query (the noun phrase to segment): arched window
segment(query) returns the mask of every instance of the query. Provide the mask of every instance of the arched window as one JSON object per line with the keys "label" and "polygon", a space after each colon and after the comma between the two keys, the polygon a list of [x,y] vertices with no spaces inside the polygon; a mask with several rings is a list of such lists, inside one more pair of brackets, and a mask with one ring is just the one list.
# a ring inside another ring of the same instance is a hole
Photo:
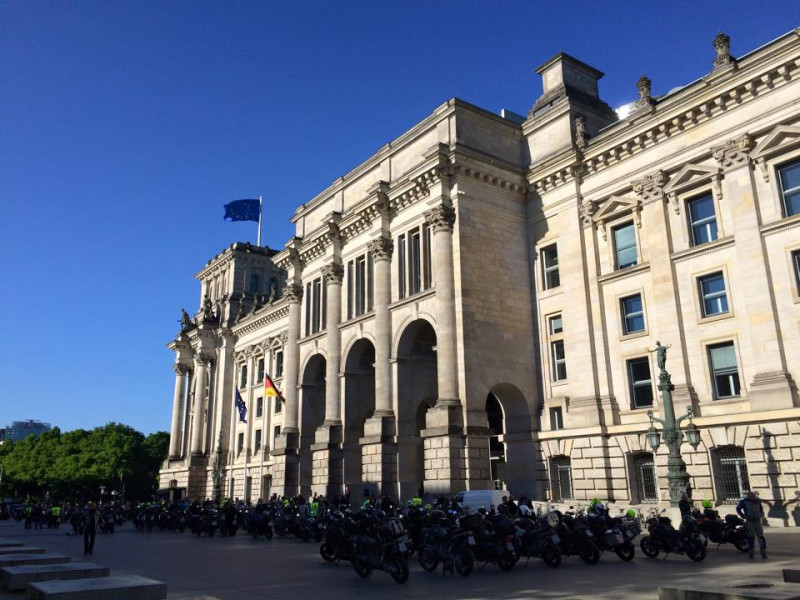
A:
{"label": "arched window", "polygon": [[571,466],[571,461],[569,457],[563,455],[555,457],[551,460],[552,495],[554,501],[574,500],[572,483]]}
{"label": "arched window", "polygon": [[729,504],[735,504],[750,491],[749,479],[744,450],[741,446],[727,445],[712,450],[712,457],[715,473],[717,498],[718,502]]}
{"label": "arched window", "polygon": [[249,284],[249,292],[253,294],[259,293],[259,276],[254,273],[250,275]]}
{"label": "arched window", "polygon": [[631,485],[632,495],[631,502],[642,503],[658,502],[658,486],[653,454],[649,452],[639,452],[631,455],[630,460]]}

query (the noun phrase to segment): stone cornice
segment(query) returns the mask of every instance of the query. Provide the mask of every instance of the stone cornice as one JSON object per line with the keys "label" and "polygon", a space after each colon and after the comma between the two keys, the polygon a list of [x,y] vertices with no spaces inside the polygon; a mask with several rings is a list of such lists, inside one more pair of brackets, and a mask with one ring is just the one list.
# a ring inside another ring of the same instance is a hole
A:
{"label": "stone cornice", "polygon": [[735,239],[732,235],[711,242],[697,246],[692,247],[672,254],[671,257],[674,262],[680,262],[688,260],[695,257],[707,254],[712,253],[735,244]]}
{"label": "stone cornice", "polygon": [[288,319],[289,311],[289,302],[280,302],[273,305],[265,307],[255,313],[251,313],[244,319],[233,326],[232,330],[237,337],[241,338],[242,336],[257,330],[267,325],[284,319]]}
{"label": "stone cornice", "polygon": [[194,276],[200,281],[211,275],[217,274],[223,270],[233,261],[235,257],[246,257],[269,263],[273,257],[277,254],[276,251],[267,247],[259,247],[249,243],[235,242],[213,258],[207,262],[206,266]]}
{"label": "stone cornice", "polygon": [[[659,99],[652,112],[645,115],[636,113],[629,119],[618,122],[591,139],[584,150],[583,165],[587,175],[597,173],[674,136],[702,125],[733,108],[749,103],[762,95],[796,80],[800,71],[800,58],[797,50],[798,30],[794,30],[776,41],[737,60],[738,69],[710,75]],[[570,181],[574,165],[568,164],[549,170],[536,168],[536,176],[529,176],[532,186],[538,191],[546,191]],[[568,149],[552,159],[552,163],[568,162],[575,149]],[[772,61],[772,65],[765,70],[760,66],[766,61]]]}

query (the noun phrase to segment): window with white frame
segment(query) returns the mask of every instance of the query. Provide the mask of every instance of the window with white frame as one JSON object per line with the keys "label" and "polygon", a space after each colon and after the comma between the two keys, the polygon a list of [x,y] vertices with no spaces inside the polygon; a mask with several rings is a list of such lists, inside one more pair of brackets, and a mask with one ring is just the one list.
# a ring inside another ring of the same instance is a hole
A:
{"label": "window with white frame", "polygon": [[278,378],[282,377],[283,371],[284,366],[283,351],[277,351],[275,354],[275,367],[273,372],[275,377]]}
{"label": "window with white frame", "polygon": [[631,456],[632,472],[636,494],[636,500],[640,503],[658,502],[658,486],[653,454],[649,452],[638,452]]}
{"label": "window with white frame", "polygon": [[280,435],[281,431],[281,427],[279,426],[274,426],[273,433],[273,447],[277,446],[276,445],[276,442]]}
{"label": "window with white frame", "polygon": [[416,294],[432,287],[432,249],[431,230],[429,224],[422,224],[397,237],[398,270],[398,293],[400,298]]}
{"label": "window with white frame", "polygon": [[688,209],[690,224],[692,241],[692,245],[695,246],[713,241],[718,239],[718,235],[717,222],[712,194],[710,193],[688,200]]}
{"label": "window with white frame", "polygon": [[717,272],[698,278],[699,284],[703,317],[707,317],[727,313],[729,310],[724,276],[722,272]]}
{"label": "window with white frame", "polygon": [[311,335],[325,329],[326,325],[326,315],[327,291],[322,278],[318,278],[306,284],[306,289],[304,299],[306,303],[306,336]]}
{"label": "window with white frame", "polygon": [[264,381],[265,367],[265,360],[263,357],[258,360],[257,367],[257,383],[260,383]]}
{"label": "window with white frame", "polygon": [[708,350],[711,367],[714,393],[716,398],[739,397],[741,392],[740,385],[740,381],[735,351],[735,347],[732,341],[709,346]]}
{"label": "window with white frame", "polygon": [[243,432],[238,434],[237,445],[237,456],[240,455],[243,450],[244,446],[244,434]]}
{"label": "window with white frame", "polygon": [[650,369],[649,359],[646,357],[631,359],[627,361],[627,366],[630,390],[633,409],[649,407],[653,407],[653,386]]}
{"label": "window with white frame", "polygon": [[633,221],[619,226],[612,228],[615,256],[615,269],[622,269],[636,265],[638,261],[638,257],[636,241],[635,227]]}
{"label": "window with white frame", "polygon": [[562,381],[567,379],[567,372],[565,354],[565,349],[563,335],[563,320],[561,314],[548,317],[548,325],[551,359],[551,375],[552,381],[557,382]]}
{"label": "window with white frame", "polygon": [[365,314],[373,309],[373,261],[371,253],[367,253],[347,262],[347,288],[348,292],[347,307],[347,319]]}
{"label": "window with white frame", "polygon": [[712,461],[715,472],[717,499],[720,504],[737,504],[750,490],[749,477],[744,449],[740,446],[728,445],[712,450]]}
{"label": "window with white frame", "polygon": [[645,324],[643,306],[641,294],[636,294],[631,296],[625,297],[620,300],[622,316],[623,331],[625,335],[640,332],[645,330]]}
{"label": "window with white frame", "polygon": [[560,278],[558,260],[557,244],[553,244],[541,249],[542,274],[543,282],[543,288],[546,290],[560,286]]}
{"label": "window with white frame", "polygon": [[800,294],[800,250],[796,250],[792,252],[792,264],[794,272],[796,289],[799,296]]}
{"label": "window with white frame", "polygon": [[573,492],[571,466],[570,458],[566,456],[556,456],[551,461],[553,492],[553,500],[559,501],[570,500],[574,499]]}
{"label": "window with white frame", "polygon": [[551,407],[549,412],[550,418],[550,426],[551,430],[560,430],[564,428],[563,414],[562,407]]}
{"label": "window with white frame", "polygon": [[784,214],[787,217],[800,214],[800,159],[795,161],[778,167],[778,171],[781,191],[782,202]]}
{"label": "window with white frame", "polygon": [[254,451],[253,449],[254,454],[260,451],[262,442],[262,431],[263,430],[259,429],[255,431]]}
{"label": "window with white frame", "polygon": [[240,371],[240,389],[246,388],[248,381],[248,370],[247,365],[242,365]]}
{"label": "window with white frame", "polygon": [[257,399],[256,404],[256,417],[258,418],[262,417],[263,413],[263,397],[259,396]]}
{"label": "window with white frame", "polygon": [[274,414],[280,414],[282,410],[282,403],[280,399],[275,397],[273,400],[274,402]]}

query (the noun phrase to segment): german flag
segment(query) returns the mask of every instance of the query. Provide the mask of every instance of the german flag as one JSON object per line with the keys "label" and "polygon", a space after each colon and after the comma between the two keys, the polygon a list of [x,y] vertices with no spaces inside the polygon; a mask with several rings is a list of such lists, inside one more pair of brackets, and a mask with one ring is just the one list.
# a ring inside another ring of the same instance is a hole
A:
{"label": "german flag", "polygon": [[284,397],[281,394],[277,387],[271,379],[269,375],[265,373],[264,377],[265,377],[264,391],[265,397],[275,397],[279,399],[282,403],[286,402]]}

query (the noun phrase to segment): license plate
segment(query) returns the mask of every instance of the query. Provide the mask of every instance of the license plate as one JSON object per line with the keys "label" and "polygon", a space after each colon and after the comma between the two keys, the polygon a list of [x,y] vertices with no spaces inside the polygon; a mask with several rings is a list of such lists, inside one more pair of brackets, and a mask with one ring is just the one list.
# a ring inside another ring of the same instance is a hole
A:
{"label": "license plate", "polygon": [[706,539],[706,537],[702,534],[698,534],[698,538],[701,543],[705,543]]}
{"label": "license plate", "polygon": [[514,549],[514,547],[512,543],[510,542],[505,542],[504,547],[509,551],[513,551]]}
{"label": "license plate", "polygon": [[556,544],[560,543],[560,539],[558,535],[553,535],[551,538],[552,542],[555,544]]}
{"label": "license plate", "polygon": [[402,552],[406,552],[407,548],[406,544],[402,541],[398,543],[398,547],[401,553]]}
{"label": "license plate", "polygon": [[475,545],[475,540],[474,536],[469,536],[468,539],[468,544],[471,545]]}

